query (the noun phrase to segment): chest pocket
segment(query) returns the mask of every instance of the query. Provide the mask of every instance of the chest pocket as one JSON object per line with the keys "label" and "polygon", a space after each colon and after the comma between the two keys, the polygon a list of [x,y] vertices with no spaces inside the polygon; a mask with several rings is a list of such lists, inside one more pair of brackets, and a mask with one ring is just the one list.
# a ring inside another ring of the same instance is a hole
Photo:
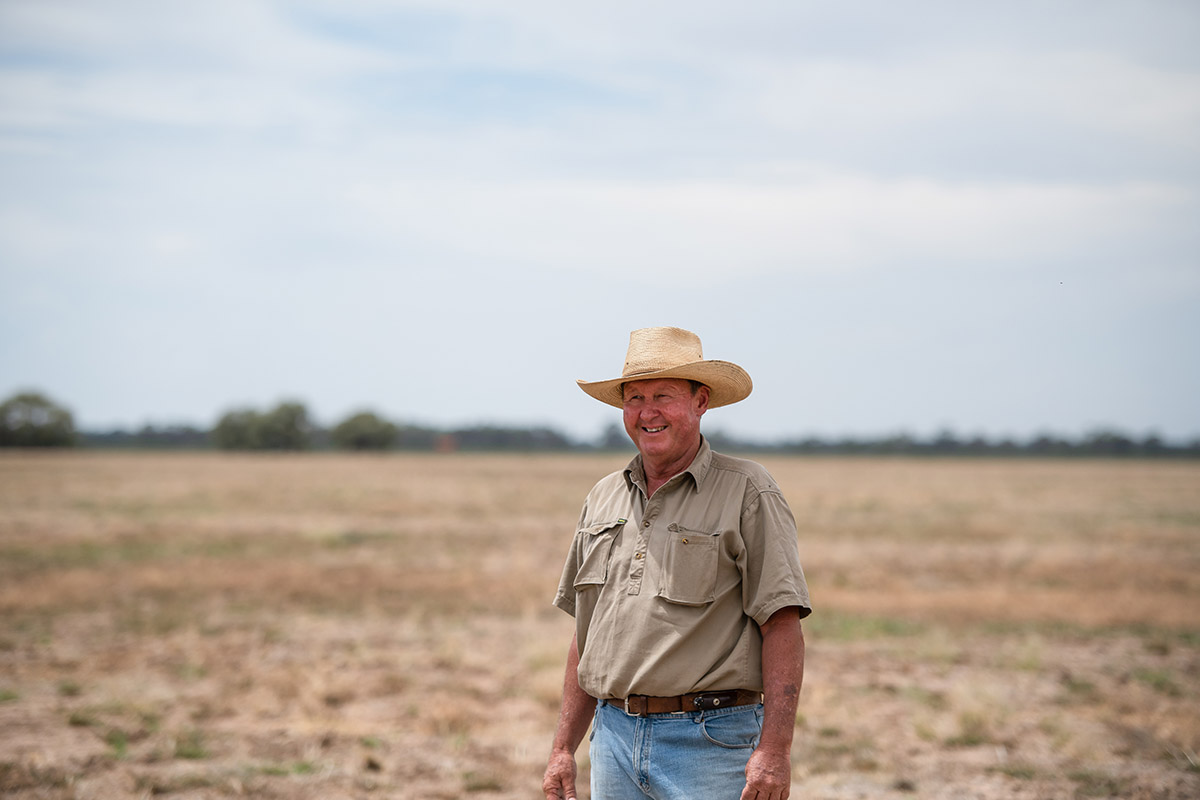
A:
{"label": "chest pocket", "polygon": [[587,587],[603,585],[607,580],[610,555],[615,540],[623,528],[625,520],[595,524],[578,530],[576,536],[576,546],[579,552],[579,565],[574,582],[574,588],[579,591]]}
{"label": "chest pocket", "polygon": [[714,601],[718,574],[720,533],[696,531],[673,523],[668,526],[670,537],[665,555],[663,574],[659,596],[672,603],[691,606],[702,606]]}

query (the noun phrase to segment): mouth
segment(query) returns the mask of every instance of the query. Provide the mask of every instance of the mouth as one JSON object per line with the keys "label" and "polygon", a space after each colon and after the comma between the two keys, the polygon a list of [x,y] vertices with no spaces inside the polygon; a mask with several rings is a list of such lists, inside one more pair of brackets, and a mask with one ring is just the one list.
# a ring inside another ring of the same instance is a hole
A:
{"label": "mouth", "polygon": [[666,429],[667,426],[663,426],[653,427],[643,427],[643,431],[651,434],[660,432]]}

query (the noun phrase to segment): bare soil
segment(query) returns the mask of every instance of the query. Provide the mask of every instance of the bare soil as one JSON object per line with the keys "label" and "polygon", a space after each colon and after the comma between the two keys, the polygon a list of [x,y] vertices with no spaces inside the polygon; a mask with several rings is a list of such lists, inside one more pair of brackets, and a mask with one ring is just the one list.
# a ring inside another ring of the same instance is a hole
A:
{"label": "bare soil", "polygon": [[[0,795],[15,798],[536,798],[555,720],[571,620],[549,605],[582,498],[594,480],[624,463],[626,456],[288,455],[0,452]],[[809,656],[793,755],[793,798],[1200,798],[1200,464],[1127,461],[1032,461],[763,458],[792,503],[816,612],[805,624]],[[580,748],[581,797],[588,797],[586,748]]]}

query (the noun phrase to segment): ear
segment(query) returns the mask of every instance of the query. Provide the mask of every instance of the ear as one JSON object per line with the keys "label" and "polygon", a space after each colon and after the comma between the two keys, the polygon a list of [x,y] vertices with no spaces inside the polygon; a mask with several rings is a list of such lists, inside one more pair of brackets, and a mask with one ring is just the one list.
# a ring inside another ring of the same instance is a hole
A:
{"label": "ear", "polygon": [[697,416],[701,416],[707,411],[710,398],[710,388],[706,385],[701,385],[693,397],[695,405]]}

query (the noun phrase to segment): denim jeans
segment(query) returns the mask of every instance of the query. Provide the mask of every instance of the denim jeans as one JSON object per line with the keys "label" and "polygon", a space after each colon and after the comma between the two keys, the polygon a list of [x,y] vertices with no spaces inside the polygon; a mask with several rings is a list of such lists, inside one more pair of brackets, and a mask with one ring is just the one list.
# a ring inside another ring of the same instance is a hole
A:
{"label": "denim jeans", "polygon": [[590,749],[592,799],[600,800],[738,800],[745,785],[745,767],[761,735],[763,711],[761,705],[740,706],[718,710],[648,715],[644,718],[627,715],[621,706],[600,702],[595,713]]}

